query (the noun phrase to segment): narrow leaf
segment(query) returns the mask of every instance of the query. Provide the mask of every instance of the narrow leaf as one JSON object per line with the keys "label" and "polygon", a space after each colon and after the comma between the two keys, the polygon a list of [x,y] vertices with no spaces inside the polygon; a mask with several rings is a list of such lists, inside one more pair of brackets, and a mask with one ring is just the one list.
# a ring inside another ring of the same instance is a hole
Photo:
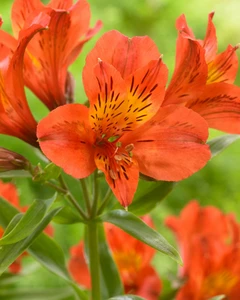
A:
{"label": "narrow leaf", "polygon": [[132,295],[124,295],[120,296],[114,297],[107,299],[110,300],[146,300],[143,298],[138,296]]}
{"label": "narrow leaf", "polygon": [[175,182],[157,181],[151,182],[153,181],[140,181],[139,187],[136,194],[133,202],[129,207],[129,211],[138,216],[142,216],[148,213],[154,209],[172,190],[176,184]]}
{"label": "narrow leaf", "polygon": [[153,229],[148,226],[140,219],[130,212],[122,210],[113,210],[99,217],[97,220],[111,223],[115,225],[134,237],[143,242],[147,244],[153,248],[167,255],[176,261],[180,264],[182,264],[181,258],[175,248],[170,245],[163,236]]}
{"label": "narrow leaf", "polygon": [[227,299],[225,295],[219,295],[214,297],[213,297],[208,300],[222,300]]}
{"label": "narrow leaf", "polygon": [[4,199],[0,197],[0,225],[4,228],[6,228],[11,220],[15,215],[19,213],[20,212],[7,201]]}
{"label": "narrow leaf", "polygon": [[0,173],[0,178],[20,178],[18,177],[24,178],[28,178],[32,177],[30,173],[28,171],[24,170],[9,170],[11,171],[1,172]]}
{"label": "narrow leaf", "polygon": [[227,134],[213,139],[207,142],[209,143],[207,143],[209,146],[212,154],[212,158],[220,153],[230,145],[234,142],[240,138],[240,135],[232,134]]}
{"label": "narrow leaf", "polygon": [[[56,213],[57,213],[59,209],[55,209],[47,214],[45,218],[38,225],[32,233],[26,238],[16,243],[8,245],[5,245],[1,246],[0,251],[0,275],[15,261],[17,257],[21,255],[33,242],[37,237],[44,229],[48,224]],[[10,224],[13,224],[18,216],[16,216]]]}
{"label": "narrow leaf", "polygon": [[12,244],[17,242],[25,238],[33,232],[33,231],[43,218],[48,208],[49,204],[54,201],[53,197],[52,201],[36,200],[32,204],[16,226],[6,235],[6,232],[2,239],[0,239],[0,246],[3,245]]}

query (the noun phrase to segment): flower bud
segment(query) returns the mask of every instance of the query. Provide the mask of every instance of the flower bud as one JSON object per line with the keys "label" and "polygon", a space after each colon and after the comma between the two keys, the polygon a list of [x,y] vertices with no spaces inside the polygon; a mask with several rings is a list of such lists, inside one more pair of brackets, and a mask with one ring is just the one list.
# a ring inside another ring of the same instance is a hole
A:
{"label": "flower bud", "polygon": [[13,170],[24,169],[28,169],[29,165],[29,161],[21,155],[17,153],[4,148],[0,147],[0,172],[3,172]]}

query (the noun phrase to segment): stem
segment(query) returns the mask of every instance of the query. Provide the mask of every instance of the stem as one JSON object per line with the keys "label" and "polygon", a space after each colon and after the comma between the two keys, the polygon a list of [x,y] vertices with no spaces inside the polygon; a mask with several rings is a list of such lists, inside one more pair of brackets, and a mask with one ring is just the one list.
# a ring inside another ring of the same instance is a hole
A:
{"label": "stem", "polygon": [[[72,204],[77,210],[83,219],[86,220],[89,218],[87,216],[80,206],[77,201],[71,193],[68,188],[62,176],[59,176],[59,181],[61,185],[61,187],[56,186],[55,187],[56,190],[60,191],[60,192],[64,194],[64,195]],[[53,187],[53,184],[49,185],[48,183],[48,185]],[[56,187],[59,188],[57,189],[56,188]]]}
{"label": "stem", "polygon": [[80,183],[82,188],[83,194],[83,195],[86,205],[89,216],[91,213],[91,204],[90,197],[86,182],[86,181],[85,177],[84,179],[80,179]]}
{"label": "stem", "polygon": [[97,225],[98,224],[93,221],[92,221],[87,225],[88,229],[88,235],[89,251],[90,271],[91,276],[92,296],[91,300],[101,300],[100,285],[100,263],[99,259],[98,242],[98,229]]}
{"label": "stem", "polygon": [[97,215],[100,215],[103,211],[111,198],[112,192],[110,188],[109,188],[105,195],[105,196],[102,202],[100,207],[99,208],[97,212]]}
{"label": "stem", "polygon": [[98,179],[98,174],[96,170],[93,175],[93,202],[91,212],[91,217],[93,218],[97,215],[98,199],[99,192],[98,187],[98,182],[97,177]]}

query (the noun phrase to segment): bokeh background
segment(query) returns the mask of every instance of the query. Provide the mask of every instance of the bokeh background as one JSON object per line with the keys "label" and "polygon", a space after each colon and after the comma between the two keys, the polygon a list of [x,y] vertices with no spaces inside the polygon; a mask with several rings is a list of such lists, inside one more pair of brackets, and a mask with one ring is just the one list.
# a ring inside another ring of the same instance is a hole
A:
{"label": "bokeh background", "polygon": [[[105,32],[112,29],[116,29],[129,36],[140,35],[149,35],[157,44],[169,69],[171,79],[175,60],[175,46],[177,35],[175,24],[176,18],[183,13],[186,15],[189,24],[198,38],[203,38],[205,34],[208,15],[211,11],[215,11],[214,22],[216,26],[219,46],[219,51],[224,51],[228,44],[237,45],[240,41],[240,0],[193,0],[189,1],[181,0],[123,0],[119,1],[107,0],[88,0],[91,6],[92,16],[92,27],[99,18],[104,24],[103,29],[85,47],[78,59],[70,69],[76,79],[76,102],[85,102],[86,98],[82,84],[81,75],[87,53],[94,45],[97,39]],[[203,205],[214,205],[226,212],[233,212],[240,222],[240,141],[237,141],[217,157],[213,158],[204,169],[191,177],[177,184],[175,188],[160,204],[152,213],[157,230],[175,245],[174,238],[168,229],[164,228],[164,219],[169,215],[178,214],[187,202],[192,199],[196,199]],[[53,288],[64,287],[65,283],[27,258],[26,267],[24,272],[25,276],[19,276],[18,282],[14,284],[23,287]],[[29,203],[34,199],[51,195],[52,191],[28,179],[19,178],[12,180],[18,185],[22,205]],[[69,247],[77,243],[83,232],[83,225],[54,225],[56,230],[55,237],[65,252],[67,257]],[[153,263],[164,282],[164,291],[165,299],[171,299],[167,296],[169,288],[169,280],[177,271],[177,265],[168,258],[156,253]],[[0,135],[0,146],[8,148],[20,153],[30,159],[32,163],[37,163],[39,159],[36,153],[31,147],[18,139]],[[1,0],[0,13],[4,22],[2,29],[11,32],[11,24],[10,15],[12,0]],[[30,92],[26,90],[29,102],[36,119],[40,119],[47,114],[47,109]],[[209,133],[211,138],[224,134],[213,130]],[[236,82],[236,84],[240,84],[240,73]]]}

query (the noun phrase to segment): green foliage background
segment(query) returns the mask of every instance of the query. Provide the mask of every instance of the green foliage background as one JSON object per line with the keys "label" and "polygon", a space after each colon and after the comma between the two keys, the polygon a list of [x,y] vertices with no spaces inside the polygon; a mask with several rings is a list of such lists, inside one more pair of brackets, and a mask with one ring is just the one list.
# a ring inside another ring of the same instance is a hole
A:
{"label": "green foliage background", "polygon": [[[86,101],[81,79],[81,74],[86,55],[94,45],[97,39],[105,32],[112,29],[116,29],[129,36],[140,35],[148,35],[155,40],[172,76],[175,58],[175,45],[177,34],[175,27],[175,19],[184,12],[189,24],[193,29],[197,37],[203,38],[205,33],[207,23],[208,13],[215,10],[214,22],[216,26],[219,45],[219,51],[224,51],[228,44],[235,45],[240,42],[240,21],[239,17],[240,5],[239,0],[195,0],[189,1],[181,0],[177,1],[169,0],[123,0],[119,1],[107,0],[89,0],[92,12],[92,26],[99,19],[103,20],[104,26],[100,33],[87,44],[78,59],[70,69],[76,80],[76,102],[82,102]],[[170,242],[175,243],[172,235],[164,226],[165,217],[172,214],[178,214],[185,204],[192,199],[196,199],[203,205],[214,205],[226,212],[233,212],[240,222],[240,141],[237,141],[221,154],[210,161],[205,168],[190,178],[177,184],[175,188],[167,197],[152,213],[157,228]],[[28,265],[27,271],[32,274],[19,279],[17,286],[36,287],[41,288],[63,286],[64,284],[61,280],[36,265]],[[30,203],[36,197],[45,197],[51,194],[51,190],[45,189],[41,185],[25,179],[14,180],[18,187],[22,204]],[[82,225],[61,226],[55,225],[56,231],[55,237],[67,254],[70,246],[77,243],[82,234]],[[20,153],[27,157],[36,164],[38,159],[30,146],[14,138],[0,135],[0,145]],[[167,278],[172,274],[176,274],[177,267],[175,263],[158,253],[153,262],[161,278]],[[11,32],[10,9],[13,1],[7,0],[1,0],[0,11],[4,21],[3,29]],[[27,90],[29,102],[35,117],[39,120],[47,114],[47,109]],[[223,134],[216,131],[210,131],[210,138]],[[166,280],[164,289],[164,293],[168,293],[168,284]],[[238,74],[237,84],[240,84],[240,78]],[[28,269],[37,267],[35,271]]]}

